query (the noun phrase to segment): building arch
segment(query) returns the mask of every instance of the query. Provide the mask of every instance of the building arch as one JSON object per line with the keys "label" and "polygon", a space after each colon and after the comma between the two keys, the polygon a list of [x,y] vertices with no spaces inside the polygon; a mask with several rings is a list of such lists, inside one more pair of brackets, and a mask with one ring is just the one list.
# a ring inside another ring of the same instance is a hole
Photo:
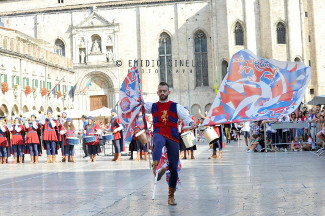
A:
{"label": "building arch", "polygon": [[245,28],[243,22],[239,20],[237,20],[234,24],[233,29],[234,37],[234,41],[236,46],[244,46],[245,44]]}
{"label": "building arch", "polygon": [[54,52],[59,55],[64,56],[65,56],[66,45],[65,44],[64,40],[60,38],[57,38],[54,43]]}
{"label": "building arch", "polygon": [[171,37],[168,33],[164,32],[162,32],[159,38],[159,45],[158,52],[160,64],[159,70],[160,80],[162,82],[166,82],[171,87],[173,87],[173,81],[172,62],[172,44]]}
{"label": "building arch", "polygon": [[301,57],[300,56],[296,56],[294,60],[294,62],[302,62]]}
{"label": "building arch", "polygon": [[211,108],[212,104],[210,103],[208,103],[205,107],[205,112],[209,112],[209,111]]}
{"label": "building arch", "polygon": [[229,65],[227,61],[226,60],[222,60],[222,78],[221,83],[222,81],[225,77],[228,71],[228,67]]}
{"label": "building arch", "polygon": [[198,87],[205,86],[209,86],[209,79],[208,60],[208,56],[207,35],[201,30],[197,30],[194,34],[194,48],[195,68],[195,86]]}
{"label": "building arch", "polygon": [[22,112],[24,113],[29,112],[29,110],[27,106],[25,105],[24,104]]}
{"label": "building arch", "polygon": [[18,116],[19,114],[19,110],[18,105],[14,104],[11,110],[11,116]]}
{"label": "building arch", "polygon": [[2,104],[0,107],[0,116],[4,116],[7,117],[9,113],[9,112],[8,108],[6,104]]}
{"label": "building arch", "polygon": [[284,21],[278,21],[276,25],[276,32],[277,44],[286,44],[287,42],[287,27]]}
{"label": "building arch", "polygon": [[195,116],[196,120],[197,119],[202,117],[199,115],[199,108],[201,111],[201,106],[198,104],[193,104],[191,107],[191,114]]}

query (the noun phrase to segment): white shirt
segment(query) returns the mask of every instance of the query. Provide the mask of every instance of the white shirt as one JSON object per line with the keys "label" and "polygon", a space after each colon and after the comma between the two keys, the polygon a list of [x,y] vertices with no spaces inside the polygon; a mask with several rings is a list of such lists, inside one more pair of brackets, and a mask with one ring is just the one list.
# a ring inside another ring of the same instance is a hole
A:
{"label": "white shirt", "polygon": [[[184,124],[190,126],[191,123],[194,123],[194,121],[192,120],[190,115],[188,115],[184,107],[178,104],[176,105],[177,113],[178,118],[184,121]],[[144,104],[145,110],[145,112],[151,114],[152,108],[153,103],[151,102],[147,102]],[[168,101],[158,101],[161,103],[166,103],[170,101]]]}
{"label": "white shirt", "polygon": [[243,124],[242,131],[244,131],[250,132],[250,122],[246,122]]}
{"label": "white shirt", "polygon": [[[290,122],[290,118],[289,115],[284,115],[283,117],[279,119],[279,122]],[[287,128],[283,128],[283,130],[281,131],[286,132],[290,130]]]}

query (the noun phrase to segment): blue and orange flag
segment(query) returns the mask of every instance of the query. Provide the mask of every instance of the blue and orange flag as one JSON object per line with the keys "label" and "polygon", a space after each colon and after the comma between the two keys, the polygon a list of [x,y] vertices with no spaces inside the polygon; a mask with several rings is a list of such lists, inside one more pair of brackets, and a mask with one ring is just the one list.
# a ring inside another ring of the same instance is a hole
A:
{"label": "blue and orange flag", "polygon": [[203,124],[210,125],[239,122],[254,121],[279,118],[296,110],[303,98],[311,76],[311,68],[300,62],[283,62],[262,58],[255,55],[251,52],[247,50],[241,50],[233,55],[228,70],[228,72],[221,84],[217,95],[209,112]]}

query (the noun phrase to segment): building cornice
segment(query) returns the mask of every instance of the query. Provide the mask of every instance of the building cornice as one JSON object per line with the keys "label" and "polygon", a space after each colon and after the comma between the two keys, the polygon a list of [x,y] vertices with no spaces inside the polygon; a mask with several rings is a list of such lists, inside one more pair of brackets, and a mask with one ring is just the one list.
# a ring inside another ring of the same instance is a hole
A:
{"label": "building cornice", "polygon": [[24,59],[37,63],[49,66],[50,67],[51,67],[62,70],[67,72],[74,73],[74,71],[70,68],[63,67],[57,64],[52,63],[41,59],[36,58],[26,54],[23,54],[8,50],[1,48],[0,49],[0,54],[2,55],[13,56],[17,58]]}
{"label": "building cornice", "polygon": [[68,11],[77,10],[88,9],[92,9],[94,5],[98,8],[102,8],[104,7],[108,8],[121,7],[130,6],[149,5],[162,4],[169,3],[190,2],[209,2],[206,0],[128,0],[126,1],[116,1],[112,2],[96,3],[83,4],[71,5],[62,6],[45,8],[41,8],[25,10],[13,11],[4,12],[0,12],[0,16],[13,16],[29,14],[40,13],[46,13]]}

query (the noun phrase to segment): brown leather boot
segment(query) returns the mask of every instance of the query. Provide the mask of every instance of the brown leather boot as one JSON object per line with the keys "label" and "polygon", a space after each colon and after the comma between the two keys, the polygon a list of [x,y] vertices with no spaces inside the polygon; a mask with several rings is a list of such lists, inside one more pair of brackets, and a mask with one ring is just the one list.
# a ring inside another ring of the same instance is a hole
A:
{"label": "brown leather boot", "polygon": [[52,163],[56,163],[56,155],[52,155]]}
{"label": "brown leather boot", "polygon": [[51,155],[47,155],[47,159],[46,163],[51,163]]}
{"label": "brown leather boot", "polygon": [[119,153],[118,152],[116,161],[121,161],[121,153]]}
{"label": "brown leather boot", "polygon": [[38,163],[38,156],[35,156],[35,161],[33,162]]}
{"label": "brown leather boot", "polygon": [[112,161],[116,161],[117,159],[117,153],[114,153],[114,159],[113,157]]}
{"label": "brown leather boot", "polygon": [[219,153],[217,159],[221,159],[222,157],[222,151],[219,151]]}
{"label": "brown leather boot", "polygon": [[[159,163],[159,161],[153,161],[152,165],[153,171],[154,176],[156,174],[156,170]],[[162,168],[158,173],[157,181],[159,181],[161,178],[165,173],[166,169],[164,168]]]}
{"label": "brown leather boot", "polygon": [[18,158],[16,156],[14,159],[14,164],[17,164],[18,162]]}
{"label": "brown leather boot", "polygon": [[217,158],[216,153],[216,151],[213,151],[213,155],[208,158],[211,159],[216,159]]}
{"label": "brown leather boot", "polygon": [[19,157],[19,163],[22,164],[23,162],[23,157]]}
{"label": "brown leather boot", "polygon": [[177,205],[177,204],[174,198],[174,194],[176,190],[176,188],[173,188],[169,187],[168,200],[168,204],[171,205]]}
{"label": "brown leather boot", "polygon": [[31,156],[31,160],[30,163],[34,163],[34,156]]}
{"label": "brown leather boot", "polygon": [[71,162],[75,163],[75,160],[74,156],[71,156]]}
{"label": "brown leather boot", "polygon": [[144,153],[145,159],[146,160],[148,160],[148,152],[146,152]]}
{"label": "brown leather boot", "polygon": [[3,164],[3,157],[0,157],[0,164]]}
{"label": "brown leather boot", "polygon": [[6,164],[7,162],[7,157],[4,157],[3,160],[3,164]]}
{"label": "brown leather boot", "polygon": [[140,154],[142,153],[138,152],[137,153],[137,158],[134,160],[139,161],[140,159]]}

